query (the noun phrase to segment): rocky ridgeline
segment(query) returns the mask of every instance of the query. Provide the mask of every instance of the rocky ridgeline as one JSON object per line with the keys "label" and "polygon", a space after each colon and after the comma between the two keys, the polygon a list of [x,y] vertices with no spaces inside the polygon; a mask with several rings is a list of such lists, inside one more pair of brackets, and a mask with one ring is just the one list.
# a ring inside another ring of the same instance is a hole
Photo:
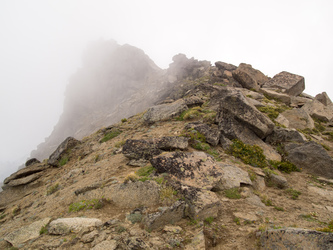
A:
{"label": "rocky ridgeline", "polygon": [[[145,112],[129,117],[126,110],[117,116],[123,121],[101,129],[82,139],[69,137],[62,142],[46,160],[30,159],[25,167],[4,180],[4,191],[0,193],[0,248],[45,249],[243,249],[333,249],[333,162],[332,158],[333,140],[332,118],[333,114],[333,105],[325,92],[314,97],[303,93],[305,86],[303,77],[283,71],[270,79],[247,63],[236,66],[221,62],[211,66],[209,62],[190,59],[181,54],[174,57],[174,62],[162,77],[162,87],[155,86],[158,96]],[[120,74],[131,74],[119,66]]]}

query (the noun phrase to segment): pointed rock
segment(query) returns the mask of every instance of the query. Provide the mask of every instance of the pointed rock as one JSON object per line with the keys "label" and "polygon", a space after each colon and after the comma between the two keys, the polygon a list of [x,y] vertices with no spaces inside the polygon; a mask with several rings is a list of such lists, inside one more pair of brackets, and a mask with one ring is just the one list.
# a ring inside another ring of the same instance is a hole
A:
{"label": "pointed rock", "polygon": [[297,96],[301,94],[304,91],[305,87],[304,77],[297,75],[284,71],[276,75],[271,79],[268,81],[264,83],[263,88],[276,88],[281,89],[282,93],[285,93],[292,96]]}
{"label": "pointed rock", "polygon": [[57,167],[59,166],[59,161],[61,160],[62,156],[66,154],[67,151],[75,146],[81,142],[72,137],[69,137],[65,139],[58,147],[50,156],[48,162],[48,164],[52,166]]}
{"label": "pointed rock", "polygon": [[315,96],[315,100],[316,100],[320,102],[326,106],[330,105],[331,103],[332,105],[332,102],[330,98],[329,97],[326,92],[321,92],[323,93],[318,94]]}

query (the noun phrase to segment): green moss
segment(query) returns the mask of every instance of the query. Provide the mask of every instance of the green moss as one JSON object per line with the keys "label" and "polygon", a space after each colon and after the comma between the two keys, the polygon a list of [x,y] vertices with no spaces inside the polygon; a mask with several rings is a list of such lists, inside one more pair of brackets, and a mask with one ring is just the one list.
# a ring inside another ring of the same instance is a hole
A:
{"label": "green moss", "polygon": [[211,216],[206,218],[205,217],[204,221],[206,224],[210,224],[214,221],[214,217]]}
{"label": "green moss", "polygon": [[110,140],[116,137],[122,133],[122,131],[118,130],[112,130],[112,131],[108,133],[104,136],[100,142],[102,143]]}
{"label": "green moss", "polygon": [[43,226],[42,226],[39,232],[40,235],[45,234],[49,233],[48,232],[47,225]]}
{"label": "green moss", "polygon": [[272,161],[270,160],[269,162],[271,166],[283,172],[287,173],[296,172],[294,171],[300,172],[300,169],[298,168],[292,163],[288,161],[282,161],[284,162],[276,161]]}
{"label": "green moss", "polygon": [[293,200],[299,199],[298,198],[300,194],[301,196],[301,192],[293,189],[291,188],[290,188],[285,191]]}
{"label": "green moss", "polygon": [[54,193],[60,189],[60,187],[59,183],[56,183],[56,184],[48,188],[47,191],[46,195],[50,195]]}
{"label": "green moss", "polygon": [[93,199],[89,200],[83,200],[79,202],[72,203],[69,207],[69,212],[77,212],[82,210],[91,209],[99,209],[103,207],[103,199]]}
{"label": "green moss", "polygon": [[155,172],[155,168],[151,165],[146,165],[148,166],[143,167],[136,171],[136,175],[141,176],[148,177],[154,170]]}
{"label": "green moss", "polygon": [[123,123],[127,122],[127,120],[128,119],[124,118],[122,119],[121,120],[122,124]]}
{"label": "green moss", "polygon": [[240,223],[240,219],[237,217],[235,217],[233,221],[238,225],[242,224]]}
{"label": "green moss", "polygon": [[193,143],[192,146],[194,148],[198,150],[207,151],[211,149],[211,148],[207,143],[199,142],[195,142],[197,143]]}
{"label": "green moss", "polygon": [[60,167],[61,166],[65,166],[63,165],[67,164],[68,160],[69,162],[69,157],[66,155],[64,155],[59,162]]}
{"label": "green moss", "polygon": [[240,199],[241,197],[240,191],[239,188],[230,188],[232,189],[228,189],[224,191],[225,196],[230,199]]}
{"label": "green moss", "polygon": [[259,146],[255,145],[251,145],[245,144],[241,141],[240,140],[234,139],[232,144],[227,152],[227,153],[232,155],[235,157],[239,158],[246,164],[253,165],[251,166],[263,168],[267,166],[268,164],[265,156],[263,153],[263,151]]}

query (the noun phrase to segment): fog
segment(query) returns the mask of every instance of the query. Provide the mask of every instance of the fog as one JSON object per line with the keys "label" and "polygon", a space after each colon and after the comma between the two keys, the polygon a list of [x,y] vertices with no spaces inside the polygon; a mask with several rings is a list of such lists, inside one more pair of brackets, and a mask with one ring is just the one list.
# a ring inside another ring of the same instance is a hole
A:
{"label": "fog", "polygon": [[91,41],[115,39],[119,44],[129,44],[142,49],[160,68],[167,68],[175,54],[182,53],[201,60],[222,61],[237,65],[242,62],[248,63],[270,77],[284,70],[304,76],[306,85],[306,93],[313,95],[326,91],[333,99],[333,81],[330,76],[333,65],[333,2],[320,0],[269,1],[265,0],[241,1],[151,1],[75,0],[66,1],[32,0],[28,1],[2,0],[0,6],[0,111],[1,118],[0,131],[0,181],[16,170],[18,166],[24,163],[31,151],[51,133],[62,112],[66,85],[81,64],[82,53]]}

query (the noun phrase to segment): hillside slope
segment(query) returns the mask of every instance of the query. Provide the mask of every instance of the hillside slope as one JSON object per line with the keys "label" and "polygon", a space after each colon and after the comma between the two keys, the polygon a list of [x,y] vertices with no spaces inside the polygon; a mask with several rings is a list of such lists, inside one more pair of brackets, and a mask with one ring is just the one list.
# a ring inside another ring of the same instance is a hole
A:
{"label": "hillside slope", "polygon": [[304,94],[304,78],[284,71],[271,79],[249,65],[242,64],[238,67],[218,61],[214,66],[178,55],[166,73],[169,87],[160,92],[163,102],[133,116],[101,129],[79,141],[73,138],[67,138],[48,159],[41,162],[32,159],[25,167],[4,180],[4,191],[0,193],[0,247],[4,249],[14,247],[25,249],[254,249],[280,248],[332,249],[333,214],[332,105],[329,98],[323,93],[314,98]]}

